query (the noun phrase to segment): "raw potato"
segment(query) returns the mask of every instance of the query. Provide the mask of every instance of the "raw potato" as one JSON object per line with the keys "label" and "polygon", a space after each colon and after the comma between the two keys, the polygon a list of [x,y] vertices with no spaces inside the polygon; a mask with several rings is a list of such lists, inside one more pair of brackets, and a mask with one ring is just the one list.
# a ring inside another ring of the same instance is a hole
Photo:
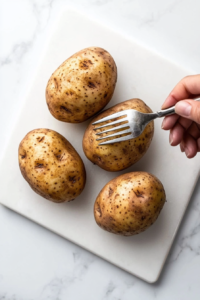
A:
{"label": "raw potato", "polygon": [[19,151],[18,153],[20,170],[23,176],[33,190],[38,194],[47,199],[57,203],[74,200],[82,191],[84,189],[86,178],[85,167],[79,155],[70,143],[60,134],[50,129],[37,129],[28,133],[21,142],[19,146]]}
{"label": "raw potato", "polygon": [[78,52],[66,60],[52,75],[48,82],[46,89],[46,99],[48,107],[52,115],[57,119],[61,121],[73,123],[79,123],[85,121],[106,106],[111,99],[114,91],[117,79],[117,70],[116,65],[111,55],[104,49],[96,47],[89,47]]}
{"label": "raw potato", "polygon": [[[107,145],[99,145],[100,141],[95,140],[99,137],[95,133],[106,130],[104,128],[94,131],[93,129],[98,126],[98,125],[92,125],[92,123],[102,118],[117,112],[128,109],[135,109],[141,112],[148,113],[153,112],[142,100],[138,99],[132,99],[127,101],[120,103],[114,106],[103,112],[93,119],[86,130],[83,139],[83,149],[86,156],[89,160],[96,164],[103,169],[110,171],[119,171],[129,167],[141,159],[146,152],[150,145],[153,136],[154,130],[154,125],[153,121],[148,124],[142,134],[137,138],[126,141],[121,142]],[[106,129],[114,128],[114,125],[106,127]],[[100,123],[99,126],[108,123]],[[113,134],[112,130],[109,134]],[[108,138],[103,141],[109,140]],[[103,137],[106,133],[102,135]]]}
{"label": "raw potato", "polygon": [[94,214],[97,224],[103,229],[112,233],[127,236],[138,234],[145,230],[155,222],[166,200],[165,192],[162,183],[154,176],[146,172],[134,172],[130,173],[124,174],[112,180],[106,184],[99,194],[95,202],[94,209]]}

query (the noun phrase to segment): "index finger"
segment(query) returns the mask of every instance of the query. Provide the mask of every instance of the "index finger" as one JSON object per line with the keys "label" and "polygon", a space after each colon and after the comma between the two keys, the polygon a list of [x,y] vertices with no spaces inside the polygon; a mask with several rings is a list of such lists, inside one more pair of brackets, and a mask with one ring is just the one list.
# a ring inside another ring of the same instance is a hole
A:
{"label": "index finger", "polygon": [[196,75],[193,75],[184,77],[174,88],[169,95],[165,101],[162,106],[162,109],[164,109],[172,106],[176,104],[178,101],[183,100],[190,99],[191,97],[191,95],[196,95],[200,94],[200,74]]}

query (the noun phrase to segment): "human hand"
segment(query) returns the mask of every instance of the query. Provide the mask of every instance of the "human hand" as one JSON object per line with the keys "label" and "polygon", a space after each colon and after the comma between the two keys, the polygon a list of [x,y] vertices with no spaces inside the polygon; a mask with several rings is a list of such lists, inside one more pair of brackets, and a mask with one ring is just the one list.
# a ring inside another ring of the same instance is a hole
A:
{"label": "human hand", "polygon": [[169,141],[172,146],[176,146],[180,144],[181,151],[185,153],[188,158],[193,158],[200,150],[200,102],[192,100],[191,99],[200,94],[200,75],[192,75],[184,78],[179,82],[171,92],[167,98],[161,108],[164,109],[175,105],[175,110],[176,114],[170,116],[166,116],[163,121],[162,125],[162,129],[166,130],[170,130]]}

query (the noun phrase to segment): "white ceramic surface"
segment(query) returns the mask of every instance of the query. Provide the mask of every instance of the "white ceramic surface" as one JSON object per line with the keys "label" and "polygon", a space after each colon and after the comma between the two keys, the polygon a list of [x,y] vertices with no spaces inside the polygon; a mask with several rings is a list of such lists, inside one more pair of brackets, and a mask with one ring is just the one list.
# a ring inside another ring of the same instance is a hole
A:
{"label": "white ceramic surface", "polygon": [[[160,120],[155,121],[155,136],[149,151],[141,161],[126,171],[143,170],[151,172],[160,178],[165,187],[168,200],[157,222],[148,230],[139,236],[128,238],[115,236],[103,231],[97,227],[94,221],[92,212],[93,204],[97,194],[107,181],[121,173],[107,173],[87,161],[81,149],[81,138],[88,123],[76,125],[65,124],[57,121],[49,114],[45,104],[44,91],[49,76],[59,64],[69,56],[80,49],[92,45],[97,45],[105,48],[113,55],[118,67],[118,82],[114,97],[108,106],[133,97],[140,97],[154,110],[158,109],[171,88],[185,75],[189,72],[173,64],[136,44],[109,30],[73,12],[66,12],[59,20],[58,25],[52,36],[35,79],[27,97],[20,119],[15,128],[11,138],[12,141],[7,149],[1,166],[5,172],[0,174],[0,180],[4,182],[1,193],[1,202],[5,205],[100,256],[128,271],[150,282],[155,282],[159,275],[179,224],[186,208],[199,173],[199,157],[189,161],[185,157],[180,155],[179,150],[168,147],[168,135],[163,133],[160,128]],[[28,131],[40,127],[51,128],[60,132],[73,144],[83,158],[87,171],[87,183],[86,188],[80,197],[74,202],[68,204],[56,205],[41,198],[31,191],[29,187],[20,175],[16,159],[18,143]],[[8,188],[12,181],[12,189]],[[92,176],[95,171],[96,177]]]}

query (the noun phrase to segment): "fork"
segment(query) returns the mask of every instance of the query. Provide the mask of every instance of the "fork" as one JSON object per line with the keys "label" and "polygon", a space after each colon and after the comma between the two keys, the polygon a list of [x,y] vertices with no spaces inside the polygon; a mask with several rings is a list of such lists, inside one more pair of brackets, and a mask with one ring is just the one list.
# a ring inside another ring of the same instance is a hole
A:
{"label": "fork", "polygon": [[[142,113],[138,111],[133,109],[125,110],[118,112],[103,118],[91,124],[94,125],[115,119],[120,117],[124,118],[102,125],[93,129],[96,130],[110,126],[115,125],[119,126],[113,127],[113,128],[96,133],[96,135],[101,135],[105,133],[122,129],[124,129],[109,135],[106,135],[95,140],[99,141],[117,136],[127,134],[126,136],[123,136],[100,143],[99,145],[111,144],[128,140],[138,137],[144,130],[148,123],[155,119],[167,116],[175,113],[175,106],[169,108],[152,113]],[[200,97],[192,99],[196,101],[200,101]],[[120,125],[119,124],[126,121],[125,124]]]}

